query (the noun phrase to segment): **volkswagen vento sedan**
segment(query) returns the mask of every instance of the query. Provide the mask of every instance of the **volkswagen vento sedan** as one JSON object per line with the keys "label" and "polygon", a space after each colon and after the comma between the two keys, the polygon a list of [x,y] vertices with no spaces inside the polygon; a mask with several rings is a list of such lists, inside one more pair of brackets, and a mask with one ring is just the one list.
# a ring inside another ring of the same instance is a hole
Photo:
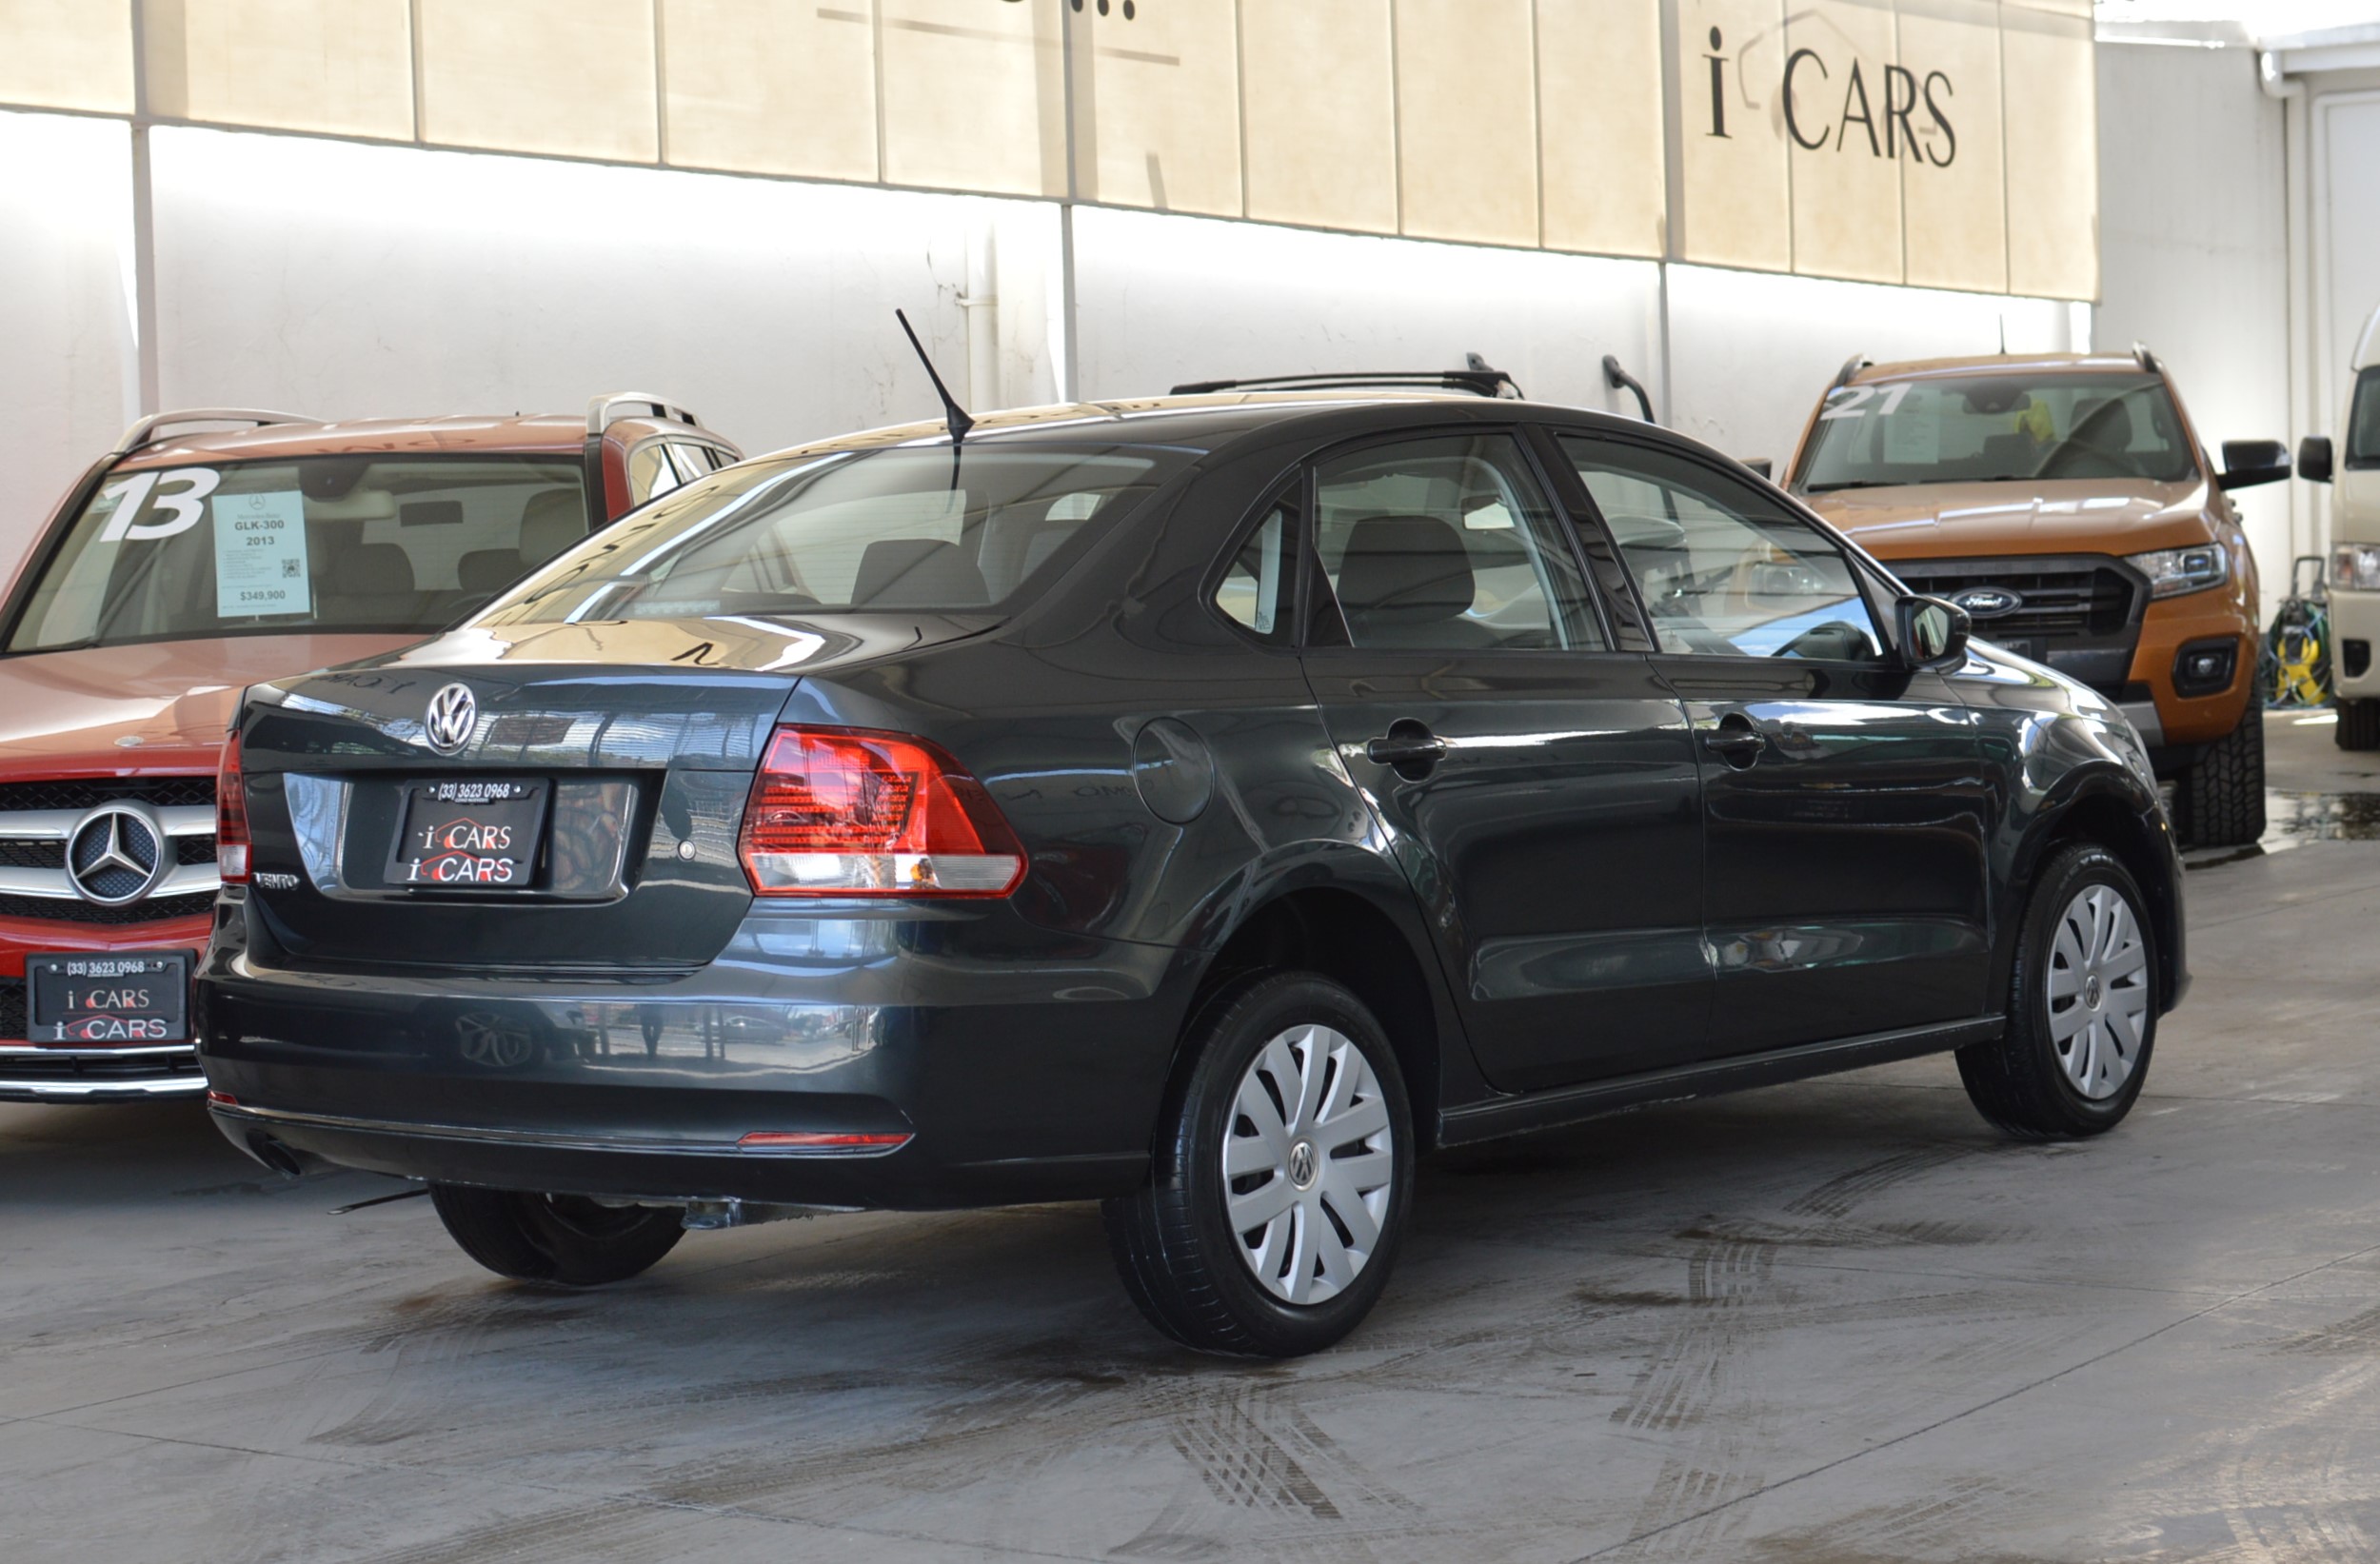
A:
{"label": "volkswagen vento sedan", "polygon": [[1420,1153],[1623,1108],[1949,1050],[1984,1116],[2020,1137],[2089,1136],[2125,1117],[2185,979],[2178,869],[2145,753],[2115,707],[2075,682],[1967,644],[1957,610],[1918,597],[1775,488],[1695,443],[1644,426],[1517,401],[1337,392],[1078,406],[988,417],[960,443],[929,425],[817,444],[705,477],[564,554],[437,641],[341,669],[255,686],[238,715],[219,787],[224,894],[199,992],[213,1117],[233,1141],[285,1170],[325,1161],[424,1179],[461,1247],[503,1276],[591,1285],[641,1272],[693,1228],[806,1211],[1099,1198],[1129,1291],[1156,1326],[1193,1347],[1284,1356],[1334,1342],[1378,1298],[1407,1226]]}

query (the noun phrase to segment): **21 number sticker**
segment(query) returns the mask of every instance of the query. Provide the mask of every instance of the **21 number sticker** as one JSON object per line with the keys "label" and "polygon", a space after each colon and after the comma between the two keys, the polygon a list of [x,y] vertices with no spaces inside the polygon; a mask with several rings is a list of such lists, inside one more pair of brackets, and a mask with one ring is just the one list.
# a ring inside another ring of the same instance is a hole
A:
{"label": "21 number sticker", "polygon": [[1859,386],[1841,388],[1829,395],[1843,397],[1841,402],[1834,402],[1818,415],[1820,422],[1865,416],[1866,405],[1882,392],[1883,402],[1877,409],[1879,415],[1889,415],[1896,411],[1912,387],[1911,383],[1903,382],[1885,387]]}
{"label": "21 number sticker", "polygon": [[[222,474],[205,466],[138,473],[101,491],[119,503],[97,542],[151,541],[174,536],[194,527],[204,516],[204,501],[218,487]],[[133,520],[146,504],[171,514],[171,519],[134,525]]]}

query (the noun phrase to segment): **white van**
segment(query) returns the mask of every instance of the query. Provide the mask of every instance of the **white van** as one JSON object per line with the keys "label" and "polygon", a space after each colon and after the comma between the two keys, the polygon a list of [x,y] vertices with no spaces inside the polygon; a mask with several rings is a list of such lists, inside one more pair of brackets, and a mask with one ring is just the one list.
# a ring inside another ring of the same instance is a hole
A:
{"label": "white van", "polygon": [[2340,441],[2313,435],[2301,441],[2297,470],[2303,479],[2334,484],[2330,508],[2330,624],[2332,643],[2332,677],[2338,713],[2334,739],[2342,749],[2380,749],[2380,670],[2373,666],[2372,647],[2380,638],[2380,310],[2365,326],[2351,360],[2352,383],[2340,424]]}

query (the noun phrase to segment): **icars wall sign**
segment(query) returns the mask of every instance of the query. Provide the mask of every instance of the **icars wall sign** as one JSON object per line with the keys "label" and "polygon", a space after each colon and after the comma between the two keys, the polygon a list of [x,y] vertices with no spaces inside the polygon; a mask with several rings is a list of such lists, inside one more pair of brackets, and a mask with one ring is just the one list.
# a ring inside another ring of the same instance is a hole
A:
{"label": "icars wall sign", "polygon": [[1676,0],[1667,19],[1671,107],[1670,252],[1682,260],[1863,280],[2084,299],[2097,290],[2096,121],[2090,0]]}

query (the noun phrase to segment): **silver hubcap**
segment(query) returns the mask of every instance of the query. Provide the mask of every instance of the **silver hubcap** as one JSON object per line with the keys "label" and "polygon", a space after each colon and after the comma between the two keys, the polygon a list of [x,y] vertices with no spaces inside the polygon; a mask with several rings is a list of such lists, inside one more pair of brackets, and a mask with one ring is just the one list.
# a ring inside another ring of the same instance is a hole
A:
{"label": "silver hubcap", "polygon": [[2087,1099],[2103,1099],[2119,1092],[2137,1068],[2152,1000],[2148,950],[2132,907],[2112,886],[2092,885],[2076,894],[2061,915],[2053,942],[2046,984],[2051,1037],[2069,1079]]}
{"label": "silver hubcap", "polygon": [[1353,1039],[1326,1026],[1305,1025],[1285,1031],[1266,1044],[1242,1077],[1222,1152],[1228,1219],[1245,1261],[1270,1294],[1292,1304],[1318,1304],[1342,1292],[1361,1271],[1377,1248],[1392,1190],[1396,1154],[1385,1099],[1372,1066]]}

